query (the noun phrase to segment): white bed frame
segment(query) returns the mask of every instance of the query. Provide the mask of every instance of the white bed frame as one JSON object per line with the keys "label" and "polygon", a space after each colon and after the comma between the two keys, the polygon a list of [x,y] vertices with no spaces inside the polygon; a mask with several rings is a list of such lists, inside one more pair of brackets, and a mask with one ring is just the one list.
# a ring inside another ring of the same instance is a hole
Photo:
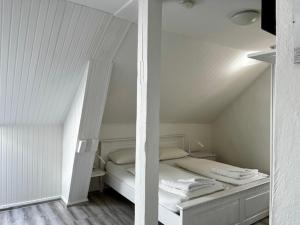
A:
{"label": "white bed frame", "polygon": [[[228,190],[218,192],[191,200],[185,202],[177,205],[178,209],[178,213],[173,212],[159,204],[159,221],[166,225],[249,225],[258,221],[269,215],[269,177],[246,185],[234,187]],[[117,139],[101,140],[101,155],[106,160],[109,153],[118,149],[135,146],[135,138],[123,138],[121,139]],[[134,189],[120,180],[120,179],[111,174],[107,173],[105,177],[105,183],[109,186],[134,203]],[[184,148],[184,135],[170,135],[160,137],[160,147],[179,147]]]}

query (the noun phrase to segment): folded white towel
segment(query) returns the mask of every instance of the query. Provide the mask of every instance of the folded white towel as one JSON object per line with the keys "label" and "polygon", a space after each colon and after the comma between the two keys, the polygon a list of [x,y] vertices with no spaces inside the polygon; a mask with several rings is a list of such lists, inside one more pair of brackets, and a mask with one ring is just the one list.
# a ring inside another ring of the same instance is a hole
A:
{"label": "folded white towel", "polygon": [[183,179],[179,179],[176,181],[184,183],[186,182],[187,183],[195,182],[204,183],[214,183],[215,181],[214,179],[202,177],[194,177],[196,178]]}
{"label": "folded white towel", "polygon": [[189,191],[185,191],[170,187],[170,186],[162,184],[162,183],[159,184],[159,188],[167,192],[177,195],[181,196],[182,198],[187,200],[190,199],[213,193],[217,191],[224,190],[224,185],[218,182],[216,182],[215,185],[210,186],[205,188],[197,189],[199,190]]}
{"label": "folded white towel", "polygon": [[171,180],[167,180],[163,179],[159,182],[162,184],[171,188],[172,188],[188,192],[191,191],[198,190],[202,188],[207,188],[207,187],[215,185],[215,183],[213,182],[203,182],[205,183],[197,182],[180,182]]}
{"label": "folded white towel", "polygon": [[246,169],[228,169],[229,172],[238,173],[243,175],[247,175],[251,173],[251,174],[254,173],[258,173],[258,170],[256,169],[248,169],[244,168]]}
{"label": "folded white towel", "polygon": [[236,170],[228,169],[212,168],[211,171],[216,174],[227,177],[235,179],[243,180],[244,179],[248,179],[253,177],[259,174],[257,169],[244,169]]}

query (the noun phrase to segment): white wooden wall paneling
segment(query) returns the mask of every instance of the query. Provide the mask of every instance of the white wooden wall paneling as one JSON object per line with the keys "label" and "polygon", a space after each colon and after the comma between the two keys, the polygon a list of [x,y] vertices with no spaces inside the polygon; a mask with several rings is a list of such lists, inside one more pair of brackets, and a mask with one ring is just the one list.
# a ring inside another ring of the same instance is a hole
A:
{"label": "white wooden wall paneling", "polygon": [[45,74],[44,73],[45,69],[49,64],[51,62],[49,53],[54,47],[54,43],[53,32],[57,33],[57,28],[60,28],[57,24],[57,19],[55,18],[61,19],[64,11],[64,4],[61,4],[61,1],[57,2],[53,1],[57,4],[50,4],[48,10],[48,11],[44,25],[43,37],[40,48],[39,59],[35,72],[35,79],[38,85],[34,85],[29,96],[29,101],[28,108],[25,120],[30,120],[31,115],[37,118],[36,114],[37,111],[34,106],[35,103],[38,102],[38,98],[43,95],[40,94],[40,88],[43,87],[43,83]]}
{"label": "white wooden wall paneling", "polygon": [[[5,102],[9,104],[12,102],[13,91],[14,79],[15,74],[14,73],[14,66],[16,58],[17,52],[17,42],[19,33],[19,29],[18,28],[20,23],[21,15],[21,4],[16,4],[16,3],[21,1],[15,1],[12,7],[12,13],[16,15],[16,16],[11,19],[11,28],[10,32],[17,34],[10,37],[10,42],[9,46],[10,52],[8,60],[8,68],[7,73],[12,75],[8,76],[8,80],[9,79],[7,87],[8,91]],[[9,117],[11,112],[8,111],[9,107],[6,107],[5,116]]]}
{"label": "white wooden wall paneling", "polygon": [[83,21],[85,17],[84,9],[76,5],[71,17],[70,22],[64,43],[60,57],[62,61],[58,62],[58,66],[55,71],[55,74],[58,75],[62,71],[63,76],[56,76],[56,82],[54,87],[55,92],[51,93],[50,98],[52,100],[50,104],[49,103],[46,112],[51,112],[48,114],[56,114],[56,108],[58,108],[58,101],[62,101],[66,97],[65,95],[58,97],[59,90],[66,86],[65,85],[66,80],[69,80],[72,75],[65,73],[65,69],[67,65],[72,59],[76,46],[82,32],[79,33],[80,27],[82,30]]}
{"label": "white wooden wall paneling", "polygon": [[100,0],[102,1],[94,0],[69,0],[69,1],[80,4],[84,5],[101,10],[105,11],[125,20],[132,21],[130,22],[135,22],[137,21],[138,9],[138,0],[113,0],[115,1],[107,0]]}
{"label": "white wooden wall paneling", "polygon": [[64,121],[81,78],[81,70],[88,59],[108,57],[115,54],[111,52],[126,29],[129,22],[116,18],[102,11],[65,1],[59,0],[0,0],[0,15],[0,86],[1,90],[0,97],[0,124],[6,125],[27,124],[58,124]]}
{"label": "white wooden wall paneling", "polygon": [[53,97],[54,99],[53,93],[59,92],[59,85],[61,81],[62,77],[57,76],[63,64],[66,57],[66,52],[69,47],[70,41],[68,41],[72,36],[72,32],[74,28],[74,23],[78,22],[74,14],[78,15],[79,6],[78,8],[73,5],[67,5],[65,10],[63,22],[60,29],[58,41],[57,40],[53,61],[51,64],[49,74],[54,74],[48,78],[48,84],[52,84],[46,86],[45,92],[45,96],[44,100],[45,100],[40,108],[39,119],[42,123],[48,120],[49,116],[45,116],[46,113],[50,111],[53,106],[51,104]]}
{"label": "white wooden wall paneling", "polygon": [[22,81],[22,73],[24,58],[26,42],[27,30],[28,20],[29,22],[30,9],[31,5],[29,4],[23,4],[21,8],[21,14],[19,28],[18,35],[18,39],[17,52],[15,65],[14,76],[14,85],[12,91],[12,92],[16,93],[12,95],[11,110],[10,114],[11,118],[12,121],[16,122],[18,104],[14,104],[18,101],[20,93]]}
{"label": "white wooden wall paneling", "polygon": [[53,23],[53,25],[50,38],[49,43],[47,50],[47,54],[46,58],[50,60],[45,61],[41,74],[42,77],[35,94],[33,96],[34,100],[33,101],[40,105],[40,107],[33,111],[32,114],[34,118],[41,122],[41,114],[42,116],[41,110],[45,104],[43,104],[43,100],[44,101],[46,102],[45,98],[49,95],[46,94],[49,93],[48,88],[49,90],[49,85],[47,85],[50,80],[51,76],[50,75],[51,68],[53,67],[53,63],[55,62],[56,53],[60,43],[58,39],[60,32],[61,34],[62,27],[62,23],[59,22],[64,18],[66,11],[66,5],[63,1],[59,1],[58,5],[57,6],[57,11],[55,15],[55,20]]}
{"label": "white wooden wall paneling", "polygon": [[96,0],[68,0],[70,1],[79,4],[86,5],[90,7],[100,9],[98,10],[103,10],[112,14],[118,10],[119,10],[120,7],[125,4],[129,1],[132,1],[130,0],[113,0],[115,1],[107,0],[100,0],[102,1]]}
{"label": "white wooden wall paneling", "polygon": [[160,78],[161,30],[162,4],[161,0],[139,0],[138,35],[138,62],[137,97],[137,114],[136,137],[136,154],[135,199],[135,225],[153,225],[158,223],[158,180],[159,158],[159,126],[160,90],[159,86]]}
{"label": "white wooden wall paneling", "polygon": [[34,84],[36,75],[35,72],[37,64],[38,63],[41,44],[42,37],[44,33],[45,22],[49,4],[45,1],[41,1],[39,5],[38,4],[39,9],[37,13],[37,17],[36,18],[33,22],[34,26],[35,26],[33,34],[34,34],[33,39],[32,46],[30,50],[31,54],[29,59],[27,73],[28,73],[26,83],[25,92],[21,94],[23,95],[22,106],[21,111],[22,119],[25,120],[29,109],[29,103],[31,95],[30,94]]}
{"label": "white wooden wall paneling", "polygon": [[62,127],[59,125],[45,125],[41,126],[0,126],[0,158],[1,162],[0,167],[0,209],[10,207],[21,205],[25,203],[32,203],[38,201],[56,198],[59,198],[61,191],[61,165],[62,143]]}
{"label": "white wooden wall paneling", "polygon": [[[9,14],[11,11],[12,5],[11,7],[12,1],[8,1],[10,2],[3,2],[2,5],[2,10],[1,14],[3,15],[2,18],[2,26],[1,41],[1,45],[3,45],[3,47],[1,47],[1,74],[3,74],[3,76],[1,76],[1,83],[6,84],[7,82],[7,70],[8,66],[9,50],[10,29],[11,18]],[[1,91],[1,101],[5,104],[6,98],[5,100],[6,96],[5,93],[7,89],[6,85],[3,87],[3,91]],[[5,113],[4,108],[2,108],[1,113],[2,121],[5,117]]]}

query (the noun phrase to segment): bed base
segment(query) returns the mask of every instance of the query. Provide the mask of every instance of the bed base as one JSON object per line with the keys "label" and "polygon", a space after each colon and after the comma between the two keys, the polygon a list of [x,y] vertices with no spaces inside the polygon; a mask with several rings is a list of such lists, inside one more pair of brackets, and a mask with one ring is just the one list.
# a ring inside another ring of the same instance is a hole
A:
{"label": "bed base", "polygon": [[[160,205],[159,206],[159,221],[166,225],[250,225],[268,216],[269,212],[269,178],[266,178],[247,185],[239,186],[234,188],[198,198],[177,205],[179,212],[175,213]],[[134,203],[134,189],[120,180],[116,177],[108,173],[105,178],[105,183],[129,200]]]}

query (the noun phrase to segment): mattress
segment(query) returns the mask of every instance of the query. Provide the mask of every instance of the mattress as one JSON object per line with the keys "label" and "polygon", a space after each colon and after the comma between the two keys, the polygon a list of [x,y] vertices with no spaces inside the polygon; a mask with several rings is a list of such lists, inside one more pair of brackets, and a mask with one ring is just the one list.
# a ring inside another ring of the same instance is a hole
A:
{"label": "mattress", "polygon": [[[134,189],[135,185],[135,178],[132,174],[127,171],[127,169],[131,168],[135,165],[133,164],[118,165],[110,161],[106,163],[106,170],[109,177],[110,173],[112,175],[123,183],[129,186],[133,189]],[[164,207],[174,212],[178,212],[177,204],[187,201],[187,200],[180,196],[165,191],[161,189],[159,189],[159,204]],[[162,162],[171,165],[175,165],[178,160],[181,160],[179,159],[173,159],[175,160],[171,160],[161,161]],[[226,189],[227,189],[231,187],[230,185],[224,184],[225,188]],[[197,175],[190,172],[189,173],[197,176]],[[188,171],[184,170],[182,170],[186,172]]]}

